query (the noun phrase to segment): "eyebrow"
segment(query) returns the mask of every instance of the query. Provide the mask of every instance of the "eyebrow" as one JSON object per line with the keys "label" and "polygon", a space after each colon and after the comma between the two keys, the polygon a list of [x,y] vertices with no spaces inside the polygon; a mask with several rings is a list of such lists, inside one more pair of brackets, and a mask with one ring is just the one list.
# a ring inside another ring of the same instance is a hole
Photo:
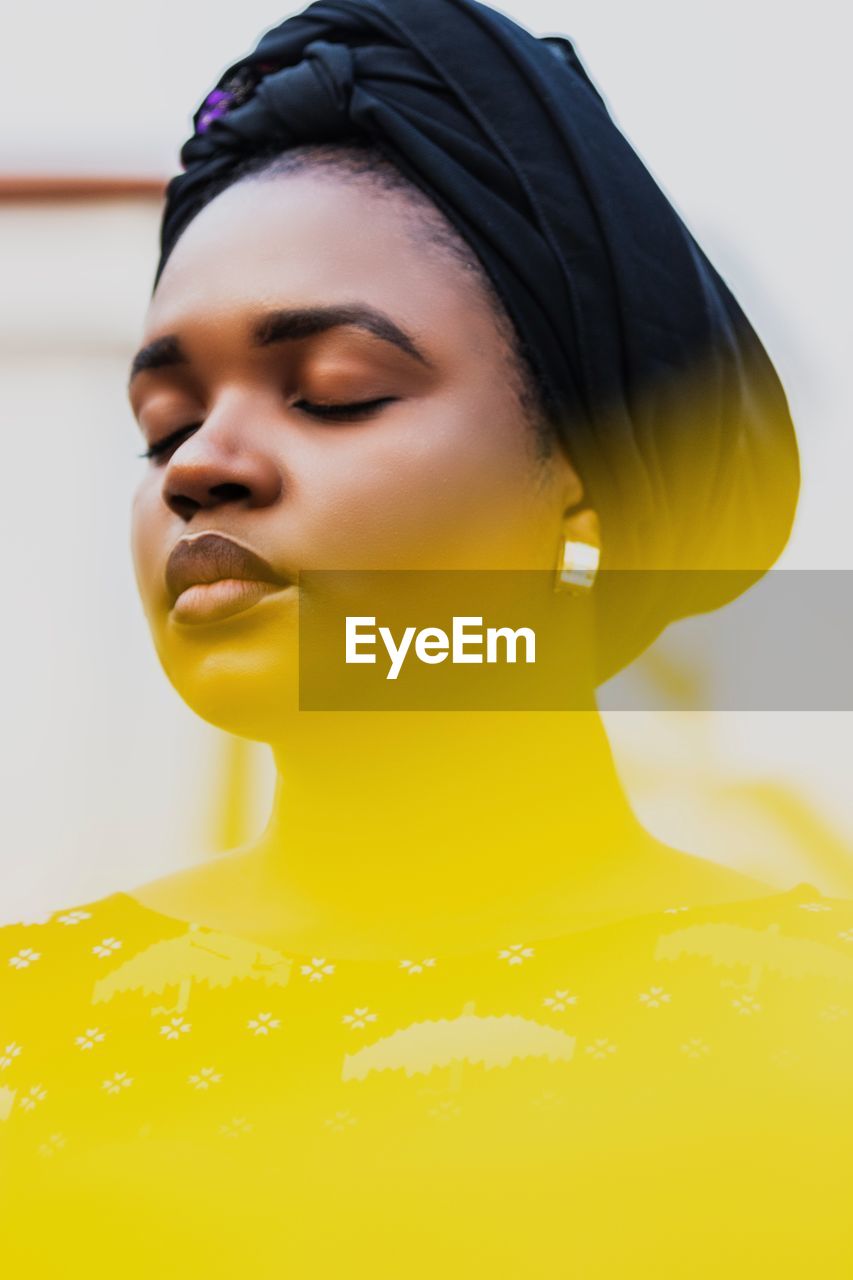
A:
{"label": "eyebrow", "polygon": [[355,327],[397,347],[423,364],[430,364],[412,338],[385,313],[364,304],[354,304],[347,306],[322,306],[309,308],[281,309],[269,313],[260,320],[253,330],[254,345],[263,347],[280,342],[308,338],[338,327]]}
{"label": "eyebrow", "polygon": [[141,372],[188,363],[188,359],[176,335],[167,335],[152,341],[141,348],[134,357],[131,365],[129,381],[131,382]]}
{"label": "eyebrow", "polygon": [[[262,348],[282,342],[304,339],[341,327],[354,327],[395,346],[428,368],[431,363],[409,335],[385,313],[367,305],[355,304],[346,306],[324,306],[275,310],[266,314],[253,326],[251,338],[253,346]],[[165,335],[142,347],[132,361],[130,375],[131,383],[139,373],[188,363],[188,358],[176,335]]]}

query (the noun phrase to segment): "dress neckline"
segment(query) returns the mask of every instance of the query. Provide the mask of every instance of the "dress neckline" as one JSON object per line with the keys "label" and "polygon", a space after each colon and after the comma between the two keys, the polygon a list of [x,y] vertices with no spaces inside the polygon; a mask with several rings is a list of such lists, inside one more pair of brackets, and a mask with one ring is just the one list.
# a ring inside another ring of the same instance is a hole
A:
{"label": "dress neckline", "polygon": [[[468,949],[435,949],[430,958],[434,961],[440,960],[465,962],[493,954],[511,963],[513,956],[531,948],[548,947],[584,936],[603,935],[609,930],[625,931],[631,925],[639,928],[652,924],[658,928],[664,920],[676,928],[676,922],[685,925],[693,914],[707,920],[707,913],[762,907],[775,903],[786,906],[812,902],[826,904],[826,896],[812,884],[802,881],[787,890],[781,890],[757,897],[730,899],[712,903],[678,904],[589,924],[580,924],[557,933],[535,936],[533,930],[524,939],[510,938],[502,945],[477,945]],[[169,913],[146,905],[124,890],[116,892],[83,905],[91,907],[114,903],[185,928],[224,934],[301,963],[312,963],[318,960],[343,965],[399,966],[403,960],[420,963],[413,955],[391,954],[377,956],[327,953],[324,957],[275,944],[274,940],[267,941]],[[421,946],[416,950],[427,952],[430,948]]]}

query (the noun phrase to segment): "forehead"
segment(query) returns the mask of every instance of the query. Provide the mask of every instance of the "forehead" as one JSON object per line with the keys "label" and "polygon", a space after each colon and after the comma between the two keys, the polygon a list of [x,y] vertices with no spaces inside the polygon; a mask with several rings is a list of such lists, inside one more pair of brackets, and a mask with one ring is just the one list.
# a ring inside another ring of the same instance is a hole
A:
{"label": "forehead", "polygon": [[219,195],[192,221],[179,240],[166,265],[149,308],[145,333],[175,331],[198,316],[286,305],[318,305],[360,300],[381,308],[419,328],[441,325],[490,328],[493,320],[483,292],[453,254],[431,242],[427,216],[398,192],[383,190],[374,184],[326,173],[301,173],[239,182]]}

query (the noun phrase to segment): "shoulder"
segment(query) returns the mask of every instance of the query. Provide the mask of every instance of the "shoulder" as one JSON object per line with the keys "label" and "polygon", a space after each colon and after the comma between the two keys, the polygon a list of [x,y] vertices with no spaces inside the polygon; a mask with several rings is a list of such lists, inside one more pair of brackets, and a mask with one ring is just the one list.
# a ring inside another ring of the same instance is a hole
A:
{"label": "shoulder", "polygon": [[111,913],[112,903],[108,898],[106,911],[97,911],[100,902],[80,903],[13,921],[0,928],[0,981],[13,975],[26,975],[37,980],[43,977],[47,969],[53,969],[56,956],[62,956],[63,962],[80,950],[81,943],[92,934],[94,920],[99,917],[98,924],[102,927]]}
{"label": "shoulder", "polygon": [[853,896],[845,895],[832,896],[812,882],[804,880],[783,886],[766,882],[726,864],[655,841],[654,848],[652,881],[655,905],[667,915],[677,908],[716,918],[722,922],[729,914],[733,920],[775,915],[788,921],[791,928],[805,927],[808,932],[843,942],[837,935],[853,924]]}
{"label": "shoulder", "polygon": [[262,860],[257,849],[250,845],[206,856],[194,865],[133,886],[126,892],[142,905],[156,911],[190,917],[200,904],[227,900],[257,877]]}
{"label": "shoulder", "polygon": [[845,1027],[853,1028],[853,900],[827,897],[811,884],[802,883],[787,891],[706,906],[675,905],[661,915],[655,928],[655,958],[667,968],[677,967],[701,982],[707,977],[716,995],[740,985],[747,994],[732,995],[733,1006],[742,1013],[764,1009],[764,1023],[773,1011],[789,1033],[796,1025],[807,1036],[827,1021],[845,1019]]}
{"label": "shoulder", "polygon": [[0,927],[0,967],[21,970],[30,968],[45,956],[44,948],[49,944],[65,953],[79,953],[88,944],[95,949],[105,938],[115,944],[114,929],[132,927],[137,930],[141,922],[139,910],[127,894],[116,892],[101,898],[79,902],[13,920]]}
{"label": "shoulder", "polygon": [[173,928],[187,927],[146,909],[124,893],[117,892],[107,896],[43,913],[41,917],[12,922],[0,927],[0,990],[6,1022],[41,1016],[48,1007],[55,1009],[73,999],[78,991],[88,999],[96,982],[109,970]]}
{"label": "shoulder", "polygon": [[653,856],[648,864],[653,867],[657,894],[665,885],[665,894],[673,903],[682,902],[694,905],[709,905],[763,898],[780,892],[777,888],[729,865],[652,840]]}
{"label": "shoulder", "polygon": [[187,925],[146,909],[125,893],[119,892],[46,912],[39,917],[10,922],[0,928],[0,1009],[3,1021],[0,1036],[4,1042],[9,1036],[47,1043],[66,1023],[75,1025],[97,999],[106,979],[158,941],[186,931]]}

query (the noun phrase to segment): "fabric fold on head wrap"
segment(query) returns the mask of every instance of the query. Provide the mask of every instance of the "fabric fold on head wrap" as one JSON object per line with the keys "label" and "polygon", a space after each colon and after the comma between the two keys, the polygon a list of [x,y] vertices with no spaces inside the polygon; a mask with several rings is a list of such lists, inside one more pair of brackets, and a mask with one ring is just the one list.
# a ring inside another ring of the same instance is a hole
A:
{"label": "fabric fold on head wrap", "polygon": [[[736,300],[613,120],[567,39],[534,37],[504,15],[472,0],[320,0],[264,35],[254,52],[230,68],[195,116],[196,133],[181,149],[184,171],[168,185],[158,278],[179,236],[205,200],[205,191],[250,156],[355,137],[370,141],[440,208],[476,253],[510,316],[542,391],[543,400],[602,520],[602,568],[639,571],[631,591],[631,623],[604,663],[613,670],[650,641],[667,621],[729,600],[774,562],[789,535],[799,483],[797,448],[785,396],[772,364]],[[601,607],[607,610],[610,587],[602,582]],[[622,586],[621,624],[627,614]]]}

